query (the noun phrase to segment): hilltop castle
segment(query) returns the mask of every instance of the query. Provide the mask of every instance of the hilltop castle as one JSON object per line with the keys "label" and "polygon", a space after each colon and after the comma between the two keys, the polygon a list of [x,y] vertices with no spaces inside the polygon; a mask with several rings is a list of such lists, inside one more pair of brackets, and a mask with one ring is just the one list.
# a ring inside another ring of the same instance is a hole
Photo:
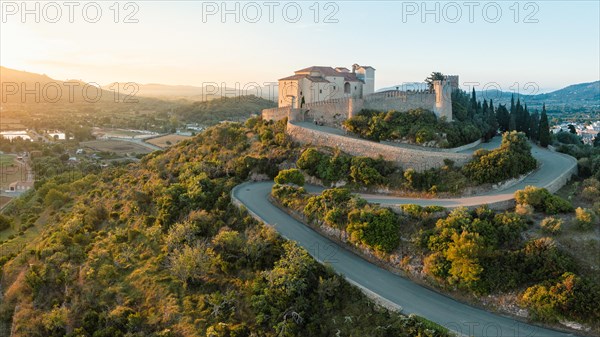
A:
{"label": "hilltop castle", "polygon": [[458,76],[448,76],[443,80],[434,81],[432,91],[427,88],[421,88],[414,90],[402,90],[398,86],[393,90],[374,92],[375,71],[373,67],[354,64],[351,71],[344,67],[314,66],[295,71],[294,75],[279,79],[278,100],[278,108],[262,110],[262,117],[266,120],[279,120],[287,117],[290,122],[299,121],[314,121],[325,125],[338,126],[345,120],[352,117],[362,109],[407,111],[411,109],[422,108],[433,111],[438,117],[452,121],[451,91],[458,88]]}

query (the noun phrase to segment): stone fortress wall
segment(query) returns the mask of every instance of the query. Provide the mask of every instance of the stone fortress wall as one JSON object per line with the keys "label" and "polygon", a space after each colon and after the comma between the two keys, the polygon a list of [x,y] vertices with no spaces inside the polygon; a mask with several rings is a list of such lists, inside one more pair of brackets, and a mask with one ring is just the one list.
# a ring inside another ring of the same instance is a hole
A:
{"label": "stone fortress wall", "polygon": [[276,121],[281,120],[289,116],[291,109],[292,111],[291,107],[283,107],[279,108],[275,108],[263,109],[261,113],[261,115],[263,120],[272,121]]}
{"label": "stone fortress wall", "polygon": [[262,117],[266,120],[280,120],[286,117],[291,121],[309,121],[333,127],[340,127],[343,121],[356,115],[363,109],[369,109],[383,111],[395,110],[404,111],[421,108],[431,110],[439,117],[443,117],[450,121],[452,120],[452,110],[451,93],[454,83],[443,81],[434,81],[434,90],[408,90],[404,91],[394,90],[370,94],[362,98],[355,98],[351,97],[332,99],[305,104],[300,108],[304,113],[294,115],[295,120],[290,117],[290,111],[295,110],[288,106],[263,110]]}
{"label": "stone fortress wall", "polygon": [[450,93],[456,84],[454,76],[447,81],[434,81],[433,90],[392,90],[371,94],[361,98],[355,98],[351,97],[332,99],[305,104],[300,108],[282,107],[262,110],[262,119],[276,121],[288,118],[287,132],[294,141],[301,143],[307,143],[319,146],[337,147],[342,151],[355,156],[367,156],[376,158],[381,155],[385,159],[396,163],[403,168],[412,168],[419,172],[432,168],[442,167],[444,159],[450,159],[460,166],[469,161],[470,155],[455,153],[448,151],[439,151],[414,149],[360,139],[308,128],[295,124],[297,122],[312,122],[323,125],[340,128],[344,120],[357,115],[362,109],[369,109],[381,111],[387,111],[391,110],[402,111],[421,108],[430,110],[435,112],[437,116],[451,120],[452,116],[451,100]]}
{"label": "stone fortress wall", "polygon": [[468,154],[448,152],[440,152],[405,148],[392,145],[379,143],[362,139],[329,133],[319,130],[307,128],[294,124],[294,122],[288,122],[287,127],[287,132],[292,139],[298,143],[316,145],[314,146],[334,147],[338,148],[343,152],[355,156],[366,156],[376,158],[381,155],[385,160],[394,162],[405,169],[412,168],[417,172],[421,172],[431,168],[438,168],[444,165],[444,159],[449,159],[454,161],[459,166],[463,165],[469,161],[472,156]]}

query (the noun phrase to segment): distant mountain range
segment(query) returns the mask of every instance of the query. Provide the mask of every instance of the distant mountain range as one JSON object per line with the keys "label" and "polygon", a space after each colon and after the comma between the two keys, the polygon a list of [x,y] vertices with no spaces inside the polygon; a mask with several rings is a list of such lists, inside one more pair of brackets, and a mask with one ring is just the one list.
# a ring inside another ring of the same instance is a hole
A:
{"label": "distant mountain range", "polygon": [[[220,84],[208,85],[201,87],[185,85],[169,85],[153,83],[147,84],[140,84],[134,83],[138,96],[156,98],[170,100],[207,101],[223,97],[233,97],[253,95],[266,99],[275,100],[277,97],[269,97],[269,93],[268,88],[257,87],[237,88],[232,88],[221,86]],[[115,90],[118,85],[123,93],[127,83],[117,83],[116,82],[101,87],[107,90]]]}
{"label": "distant mountain range", "polygon": [[[0,82],[4,91],[13,88],[1,84],[9,82],[24,84],[28,88],[33,88],[37,82],[41,88],[48,84],[48,97],[53,93],[51,85],[60,85],[63,89],[63,96],[61,102],[68,98],[69,85],[77,84],[74,97],[78,101],[85,101],[85,96],[95,97],[100,94],[102,102],[114,101],[116,92],[119,100],[127,99],[128,94],[134,93],[135,98],[151,98],[165,100],[206,101],[224,96],[232,96],[255,95],[265,99],[274,100],[267,88],[249,88],[248,90],[210,86],[200,87],[186,85],[142,84],[137,84],[127,87],[127,83],[113,83],[96,88],[88,86],[88,92],[84,93],[82,89],[86,84],[80,80],[59,81],[51,78],[44,74],[39,74],[16,70],[0,66]],[[532,108],[540,108],[544,102],[550,112],[587,111],[600,111],[600,81],[576,84],[548,93],[531,95],[495,90],[480,91],[476,92],[478,98],[493,99],[495,104],[509,104],[512,96],[522,101]],[[393,90],[422,90],[427,88],[427,84],[423,82],[411,82],[379,89],[378,91]],[[23,99],[19,93],[11,95],[3,92],[7,100],[3,103],[19,102]],[[26,98],[26,102],[34,102],[35,97],[29,94]]]}
{"label": "distant mountain range", "polygon": [[119,92],[115,90],[105,90],[94,84],[87,83],[81,80],[67,80],[65,81],[53,79],[46,75],[11,69],[4,67],[0,67],[0,84],[3,91],[1,99],[3,103],[116,103],[121,102],[131,99],[138,99],[138,96],[126,96],[132,91]]}
{"label": "distant mountain range", "polygon": [[17,70],[5,67],[0,67],[0,84],[4,83],[2,87],[3,91],[7,90],[5,103],[32,103],[36,102],[36,97],[32,94],[26,95],[24,102],[21,93],[21,86],[29,90],[39,85],[38,93],[42,96],[39,101],[51,103],[54,99],[57,88],[62,91],[62,95],[57,102],[63,102],[69,99],[69,90],[73,89],[73,98],[76,103],[89,101],[98,97],[100,102],[107,102],[114,101],[116,96],[119,100],[151,98],[172,101],[176,100],[193,101],[206,101],[222,97],[236,97],[248,95],[255,95],[266,99],[275,100],[267,88],[250,87],[246,88],[232,88],[208,85],[204,87],[182,85],[146,84],[115,82],[103,86],[89,85],[81,80],[55,80],[46,75]]}

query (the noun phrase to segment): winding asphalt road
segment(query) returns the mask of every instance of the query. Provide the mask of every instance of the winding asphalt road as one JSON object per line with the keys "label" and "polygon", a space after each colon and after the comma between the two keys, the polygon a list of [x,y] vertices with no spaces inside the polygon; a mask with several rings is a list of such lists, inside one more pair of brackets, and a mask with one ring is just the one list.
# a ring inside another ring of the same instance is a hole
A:
{"label": "winding asphalt road", "polygon": [[[401,197],[361,194],[361,197],[372,203],[378,203],[384,205],[417,204],[423,206],[436,205],[443,206],[447,208],[454,208],[463,206],[467,207],[487,204],[491,206],[495,204],[502,208],[506,202],[512,200],[515,192],[524,188],[529,185],[548,188],[551,192],[555,192],[560,188],[562,184],[556,184],[557,180],[562,180],[565,182],[571,177],[570,173],[575,173],[577,168],[577,163],[576,159],[570,156],[552,151],[533,145],[531,151],[533,155],[539,163],[539,168],[517,183],[504,189],[500,189],[482,194],[464,198],[436,199],[403,198]],[[489,144],[482,144],[482,146],[489,147]]]}
{"label": "winding asphalt road", "polygon": [[[572,334],[548,329],[520,322],[514,319],[485,311],[454,300],[381,268],[345,249],[290,216],[269,202],[268,198],[273,182],[258,182],[239,185],[232,192],[233,198],[243,204],[252,215],[275,228],[286,239],[295,241],[320,262],[331,265],[335,271],[344,276],[347,280],[406,314],[413,313],[442,325],[461,335],[483,337],[542,337],[575,336]],[[447,207],[470,206],[500,202],[511,200],[515,191],[529,185],[545,187],[552,185],[566,173],[570,172],[577,166],[574,158],[544,149],[535,146],[531,152],[542,165],[524,180],[509,188],[474,197],[450,199],[423,199],[403,198],[369,195],[363,195],[368,201],[387,205],[412,203],[423,205],[439,205]],[[482,144],[482,147],[494,146]]]}
{"label": "winding asphalt road", "polygon": [[555,337],[574,336],[570,334],[546,329],[520,322],[513,319],[488,312],[454,300],[381,268],[352,253],[293,218],[283,211],[269,202],[268,198],[273,182],[258,182],[239,185],[232,192],[233,197],[243,204],[251,214],[260,220],[272,226],[286,239],[295,241],[320,262],[332,266],[336,272],[342,275],[352,283],[374,294],[407,314],[413,313],[440,324],[461,335],[483,337]]}

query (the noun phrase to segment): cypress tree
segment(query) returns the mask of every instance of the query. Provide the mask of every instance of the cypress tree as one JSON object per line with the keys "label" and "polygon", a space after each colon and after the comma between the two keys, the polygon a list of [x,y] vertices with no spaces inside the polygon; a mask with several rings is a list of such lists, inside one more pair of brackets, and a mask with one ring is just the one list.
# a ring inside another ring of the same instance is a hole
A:
{"label": "cypress tree", "polygon": [[510,115],[511,114],[512,116],[515,112],[515,108],[514,93],[511,97]]}
{"label": "cypress tree", "polygon": [[539,140],[539,128],[540,118],[539,114],[536,110],[535,112],[531,114],[529,121],[530,137],[530,139],[536,142]]}
{"label": "cypress tree", "polygon": [[550,132],[548,119],[546,111],[545,104],[544,103],[542,110],[539,126],[539,137],[540,145],[543,147],[547,147],[550,143]]}
{"label": "cypress tree", "polygon": [[485,140],[490,139],[496,135],[498,127],[498,124],[496,120],[496,117],[493,110],[492,102],[490,100],[490,106],[488,106],[487,102],[484,98],[483,106],[482,108],[484,120],[487,125],[487,130],[485,134]]}
{"label": "cypress tree", "polygon": [[[508,130],[511,131],[516,130],[516,108],[514,98],[514,93],[511,97],[511,103],[509,116],[508,123]],[[512,123],[512,128],[511,125],[511,121]]]}
{"label": "cypress tree", "polygon": [[505,105],[500,104],[496,110],[496,117],[499,127],[502,132],[508,131],[509,130],[509,126],[510,116],[508,111]]}
{"label": "cypress tree", "polygon": [[514,115],[510,115],[509,120],[509,126],[508,130],[511,131],[515,131],[516,129],[516,116]]}
{"label": "cypress tree", "polygon": [[531,136],[530,123],[529,118],[530,120],[530,115],[526,104],[525,104],[523,112],[522,120],[523,124],[523,130],[529,138]]}
{"label": "cypress tree", "polygon": [[469,116],[471,120],[472,120],[474,116],[477,112],[477,102],[475,90],[476,89],[472,88],[472,93],[471,97],[470,102]]}
{"label": "cypress tree", "polygon": [[520,98],[518,98],[517,101],[515,111],[515,122],[516,130],[520,132],[523,132],[523,117],[524,113],[523,111],[523,107],[520,102]]}

